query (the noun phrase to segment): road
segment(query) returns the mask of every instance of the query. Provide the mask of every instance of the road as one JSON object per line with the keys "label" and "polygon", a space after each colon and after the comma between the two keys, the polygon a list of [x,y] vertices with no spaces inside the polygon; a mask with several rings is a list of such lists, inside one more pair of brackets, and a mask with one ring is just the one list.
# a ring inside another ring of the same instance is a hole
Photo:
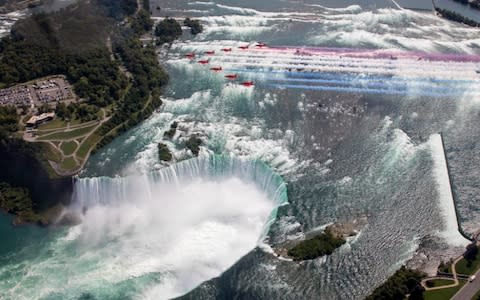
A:
{"label": "road", "polygon": [[470,282],[468,282],[456,293],[452,299],[455,300],[464,300],[473,299],[474,295],[479,291],[480,291],[480,270],[475,273],[476,277],[474,281]]}

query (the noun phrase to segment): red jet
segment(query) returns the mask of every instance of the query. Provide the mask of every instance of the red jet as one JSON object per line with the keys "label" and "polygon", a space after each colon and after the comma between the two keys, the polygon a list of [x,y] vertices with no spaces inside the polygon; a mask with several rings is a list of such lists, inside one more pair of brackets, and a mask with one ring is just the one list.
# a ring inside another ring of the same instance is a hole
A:
{"label": "red jet", "polygon": [[255,47],[262,48],[263,48],[267,46],[265,43],[258,42],[260,43],[257,43]]}
{"label": "red jet", "polygon": [[251,87],[255,85],[254,82],[250,81],[245,81],[247,82],[243,82],[240,84],[246,87]]}
{"label": "red jet", "polygon": [[193,59],[195,57],[195,53],[191,52],[193,53],[188,53],[184,56],[191,59]]}
{"label": "red jet", "polygon": [[213,67],[211,68],[210,69],[210,70],[215,72],[219,72],[223,70],[222,67]]}
{"label": "red jet", "polygon": [[203,64],[204,65],[209,63],[209,60],[202,60],[198,61],[199,64]]}
{"label": "red jet", "polygon": [[226,78],[230,80],[234,80],[238,78],[238,75],[236,74],[229,74],[224,76],[226,77]]}
{"label": "red jet", "polygon": [[222,51],[225,52],[231,52],[232,50],[232,48],[223,48]]}
{"label": "red jet", "polygon": [[208,55],[214,55],[215,53],[215,51],[205,51],[205,54]]}
{"label": "red jet", "polygon": [[245,45],[247,46],[240,46],[237,48],[244,50],[248,49],[249,47],[249,45]]}

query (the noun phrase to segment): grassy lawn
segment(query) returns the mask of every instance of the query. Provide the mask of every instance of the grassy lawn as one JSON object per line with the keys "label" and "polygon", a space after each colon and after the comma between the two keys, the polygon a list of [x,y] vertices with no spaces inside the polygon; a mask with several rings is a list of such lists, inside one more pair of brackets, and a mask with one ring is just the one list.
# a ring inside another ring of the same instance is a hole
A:
{"label": "grassy lawn", "polygon": [[58,163],[62,160],[62,156],[60,152],[48,143],[43,143],[44,145],[44,150],[45,158],[48,160],[53,161]]}
{"label": "grassy lawn", "polygon": [[[432,287],[435,287],[449,285],[453,284],[454,282],[453,280],[441,279],[435,279],[433,280],[429,280],[428,282],[433,284]],[[427,286],[429,286],[428,284]]]}
{"label": "grassy lawn", "polygon": [[77,152],[77,157],[84,159],[87,156],[88,152],[94,144],[96,144],[100,139],[100,138],[97,134],[93,133],[88,139],[84,140],[82,144],[80,146]]}
{"label": "grassy lawn", "polygon": [[63,132],[65,131],[43,135],[39,137],[38,136],[38,140],[65,140],[72,139],[83,136],[87,134],[98,125],[92,125],[94,126],[89,126],[84,128],[76,129],[69,131]]}
{"label": "grassy lawn", "polygon": [[468,268],[467,263],[467,259],[466,261],[463,257],[456,265],[456,269],[457,273],[462,274],[469,275],[473,274],[479,269],[480,265],[480,255],[479,253],[476,257],[476,258]]}
{"label": "grassy lawn", "polygon": [[425,300],[447,300],[451,299],[451,298],[465,283],[465,281],[460,281],[458,286],[452,288],[438,289],[440,290],[425,291],[423,295]]}
{"label": "grassy lawn", "polygon": [[77,167],[77,164],[73,158],[74,157],[67,157],[61,164],[61,168],[64,170],[71,170]]}
{"label": "grassy lawn", "polygon": [[62,142],[60,149],[62,150],[65,156],[67,156],[73,154],[77,148],[77,143],[73,141],[70,141],[66,142]]}
{"label": "grassy lawn", "polygon": [[51,121],[41,125],[37,128],[40,130],[47,130],[51,129],[62,128],[67,126],[67,122],[64,121],[59,118],[55,118],[55,119]]}

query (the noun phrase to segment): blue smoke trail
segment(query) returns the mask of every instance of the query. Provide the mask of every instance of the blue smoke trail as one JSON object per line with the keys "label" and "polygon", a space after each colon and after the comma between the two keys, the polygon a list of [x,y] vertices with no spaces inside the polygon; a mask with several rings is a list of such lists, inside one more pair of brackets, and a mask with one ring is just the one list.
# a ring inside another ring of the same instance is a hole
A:
{"label": "blue smoke trail", "polygon": [[[359,88],[355,87],[322,86],[306,85],[284,84],[269,84],[268,87],[284,89],[297,89],[317,91],[324,91],[347,92],[365,93],[372,94],[378,94],[401,95],[406,95],[409,93],[405,90],[385,89]],[[442,98],[449,97],[462,96],[466,94],[462,92],[460,93],[440,93],[428,92],[420,90],[414,95],[417,96],[442,97]],[[473,95],[480,95],[480,93],[466,93]]]}
{"label": "blue smoke trail", "polygon": [[284,75],[288,77],[314,78],[327,79],[333,79],[344,78],[344,80],[357,80],[362,79],[370,81],[380,81],[391,80],[403,82],[413,82],[442,83],[465,84],[476,84],[480,83],[480,80],[472,80],[450,79],[438,79],[417,77],[413,78],[398,78],[391,76],[383,76],[361,75],[356,76],[348,75],[343,75],[339,73],[329,73],[309,72],[287,71],[261,70],[263,69],[226,69],[226,71],[234,73],[247,73],[256,74],[260,73],[265,74],[280,75]]}
{"label": "blue smoke trail", "polygon": [[[351,81],[343,80],[315,79],[291,78],[270,78],[265,81],[270,82],[282,82],[315,83],[332,84],[355,87],[366,88],[386,88],[399,89],[407,91],[410,88],[415,91],[420,90],[431,92],[442,93],[448,93],[453,91],[459,93],[464,92],[467,87],[463,86],[438,86],[422,84],[421,86],[417,85],[410,87],[407,83],[403,82],[396,82],[392,80],[380,81],[369,81],[364,79]],[[478,90],[478,87],[475,87],[475,90]],[[471,88],[468,90],[472,90]]]}

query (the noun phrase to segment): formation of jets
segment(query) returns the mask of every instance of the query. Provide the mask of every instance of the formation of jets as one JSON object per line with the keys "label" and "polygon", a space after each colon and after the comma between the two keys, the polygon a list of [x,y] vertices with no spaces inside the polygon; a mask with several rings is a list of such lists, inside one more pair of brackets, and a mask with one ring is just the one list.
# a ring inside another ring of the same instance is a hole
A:
{"label": "formation of jets", "polygon": [[[225,77],[227,79],[233,81],[238,79],[238,74],[226,74]],[[240,85],[247,87],[251,87],[255,85],[256,84],[252,81],[245,81],[240,83]],[[196,57],[196,53],[192,52],[185,54],[185,57],[193,61]],[[206,65],[210,63],[210,59],[202,59],[197,61],[197,63],[204,65]],[[216,72],[220,72],[224,69],[220,66],[217,67],[212,67],[211,66],[210,71]],[[259,42],[253,46],[256,48],[263,48],[268,46],[264,43]],[[208,55],[211,56],[215,55],[215,51],[214,50],[211,50],[203,52],[204,55]],[[243,45],[238,47],[238,49],[245,50],[249,49],[251,45]],[[224,52],[232,52],[232,48],[222,48],[221,51]]]}

